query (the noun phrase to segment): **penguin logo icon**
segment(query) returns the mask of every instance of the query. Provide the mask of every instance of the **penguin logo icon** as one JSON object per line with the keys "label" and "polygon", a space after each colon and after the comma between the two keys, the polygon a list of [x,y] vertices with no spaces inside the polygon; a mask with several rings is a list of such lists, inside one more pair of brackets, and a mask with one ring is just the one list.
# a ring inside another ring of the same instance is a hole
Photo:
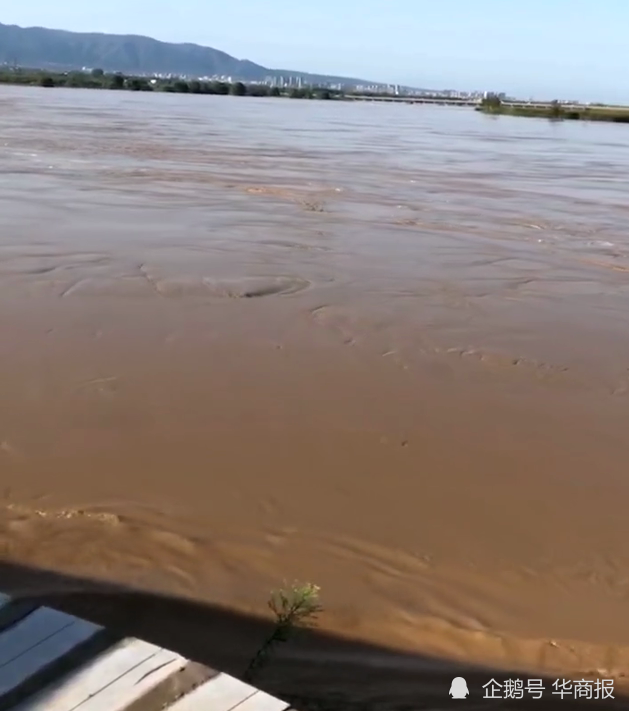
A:
{"label": "penguin logo icon", "polygon": [[452,680],[449,695],[454,699],[465,699],[469,694],[469,692],[466,681],[463,677],[457,677]]}

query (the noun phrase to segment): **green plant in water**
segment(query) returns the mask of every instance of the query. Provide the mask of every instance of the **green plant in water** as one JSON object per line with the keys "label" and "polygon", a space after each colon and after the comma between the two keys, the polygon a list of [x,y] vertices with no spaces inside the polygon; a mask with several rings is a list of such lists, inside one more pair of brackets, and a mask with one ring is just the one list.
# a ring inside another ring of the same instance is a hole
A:
{"label": "green plant in water", "polygon": [[499,112],[502,108],[502,103],[501,98],[494,94],[489,94],[483,98],[481,102],[481,108],[486,111],[493,112]]}
{"label": "green plant in water", "polygon": [[317,616],[323,609],[319,599],[319,587],[310,583],[303,584],[293,583],[289,588],[272,591],[268,604],[275,617],[275,626],[271,634],[265,641],[253,657],[244,675],[245,681],[251,681],[254,675],[269,662],[271,656],[278,643],[288,641],[299,627],[307,627],[315,625]]}
{"label": "green plant in water", "polygon": [[549,110],[549,114],[551,118],[556,119],[562,118],[563,114],[564,114],[564,110],[562,106],[558,100],[554,100],[550,103]]}

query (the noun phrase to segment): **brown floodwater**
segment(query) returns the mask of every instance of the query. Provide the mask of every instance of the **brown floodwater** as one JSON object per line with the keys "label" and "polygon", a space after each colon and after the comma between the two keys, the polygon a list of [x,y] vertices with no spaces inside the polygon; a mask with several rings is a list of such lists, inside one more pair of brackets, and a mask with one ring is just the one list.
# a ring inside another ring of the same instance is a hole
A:
{"label": "brown floodwater", "polygon": [[264,613],[268,591],[288,580],[310,580],[322,588],[321,630],[401,651],[499,666],[614,674],[629,672],[629,515],[629,233],[629,129],[619,126],[482,116],[471,109],[3,87],[0,91],[0,535],[5,559],[194,598],[245,612]]}

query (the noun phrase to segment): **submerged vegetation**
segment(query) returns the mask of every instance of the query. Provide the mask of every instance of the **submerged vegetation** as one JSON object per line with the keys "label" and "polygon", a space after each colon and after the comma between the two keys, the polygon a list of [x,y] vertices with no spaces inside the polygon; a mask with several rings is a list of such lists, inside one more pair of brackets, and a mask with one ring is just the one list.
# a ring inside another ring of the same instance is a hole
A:
{"label": "submerged vegetation", "polygon": [[251,661],[243,676],[244,680],[250,682],[253,678],[269,661],[278,643],[287,642],[300,627],[307,627],[315,624],[318,614],[323,610],[319,597],[319,587],[310,583],[303,584],[295,583],[288,588],[273,591],[267,604],[274,615],[275,625],[271,634],[263,643]]}
{"label": "submerged vegetation", "polygon": [[596,121],[619,123],[629,123],[629,107],[597,105],[563,104],[556,100],[546,103],[529,103],[503,102],[498,96],[490,95],[483,99],[477,110],[491,115],[507,115],[549,119],[554,120],[573,120]]}
{"label": "submerged vegetation", "polygon": [[136,76],[129,76],[119,73],[109,74],[99,69],[95,69],[90,72],[75,71],[65,72],[52,72],[44,70],[0,67],[0,84],[9,84],[35,86],[50,88],[58,87],[157,92],[245,96],[267,96],[325,100],[344,97],[341,91],[324,88],[308,87],[291,87],[283,88],[261,84],[248,84],[238,81],[234,82],[190,80],[179,78],[156,78]]}

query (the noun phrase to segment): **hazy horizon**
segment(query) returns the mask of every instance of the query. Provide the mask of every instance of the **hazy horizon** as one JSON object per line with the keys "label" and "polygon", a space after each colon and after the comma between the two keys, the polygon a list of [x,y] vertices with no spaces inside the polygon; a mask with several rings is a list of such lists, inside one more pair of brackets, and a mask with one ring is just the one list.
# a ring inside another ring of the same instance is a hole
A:
{"label": "hazy horizon", "polygon": [[60,0],[52,7],[47,0],[23,0],[21,4],[3,8],[0,23],[82,31],[146,35],[167,42],[190,42],[212,47],[268,67],[315,73],[357,77],[372,81],[438,89],[505,91],[516,96],[618,102],[629,102],[629,90],[621,83],[619,70],[629,53],[622,35],[629,19],[629,5],[620,0],[606,0],[605,4],[591,0],[529,0],[527,4],[500,0],[441,0],[437,3],[418,0],[322,0],[309,6],[299,6],[285,0],[268,0],[263,7],[255,0],[233,0],[228,5],[210,9],[200,0],[154,0],[150,14],[139,0],[114,0],[96,9],[76,0]]}

